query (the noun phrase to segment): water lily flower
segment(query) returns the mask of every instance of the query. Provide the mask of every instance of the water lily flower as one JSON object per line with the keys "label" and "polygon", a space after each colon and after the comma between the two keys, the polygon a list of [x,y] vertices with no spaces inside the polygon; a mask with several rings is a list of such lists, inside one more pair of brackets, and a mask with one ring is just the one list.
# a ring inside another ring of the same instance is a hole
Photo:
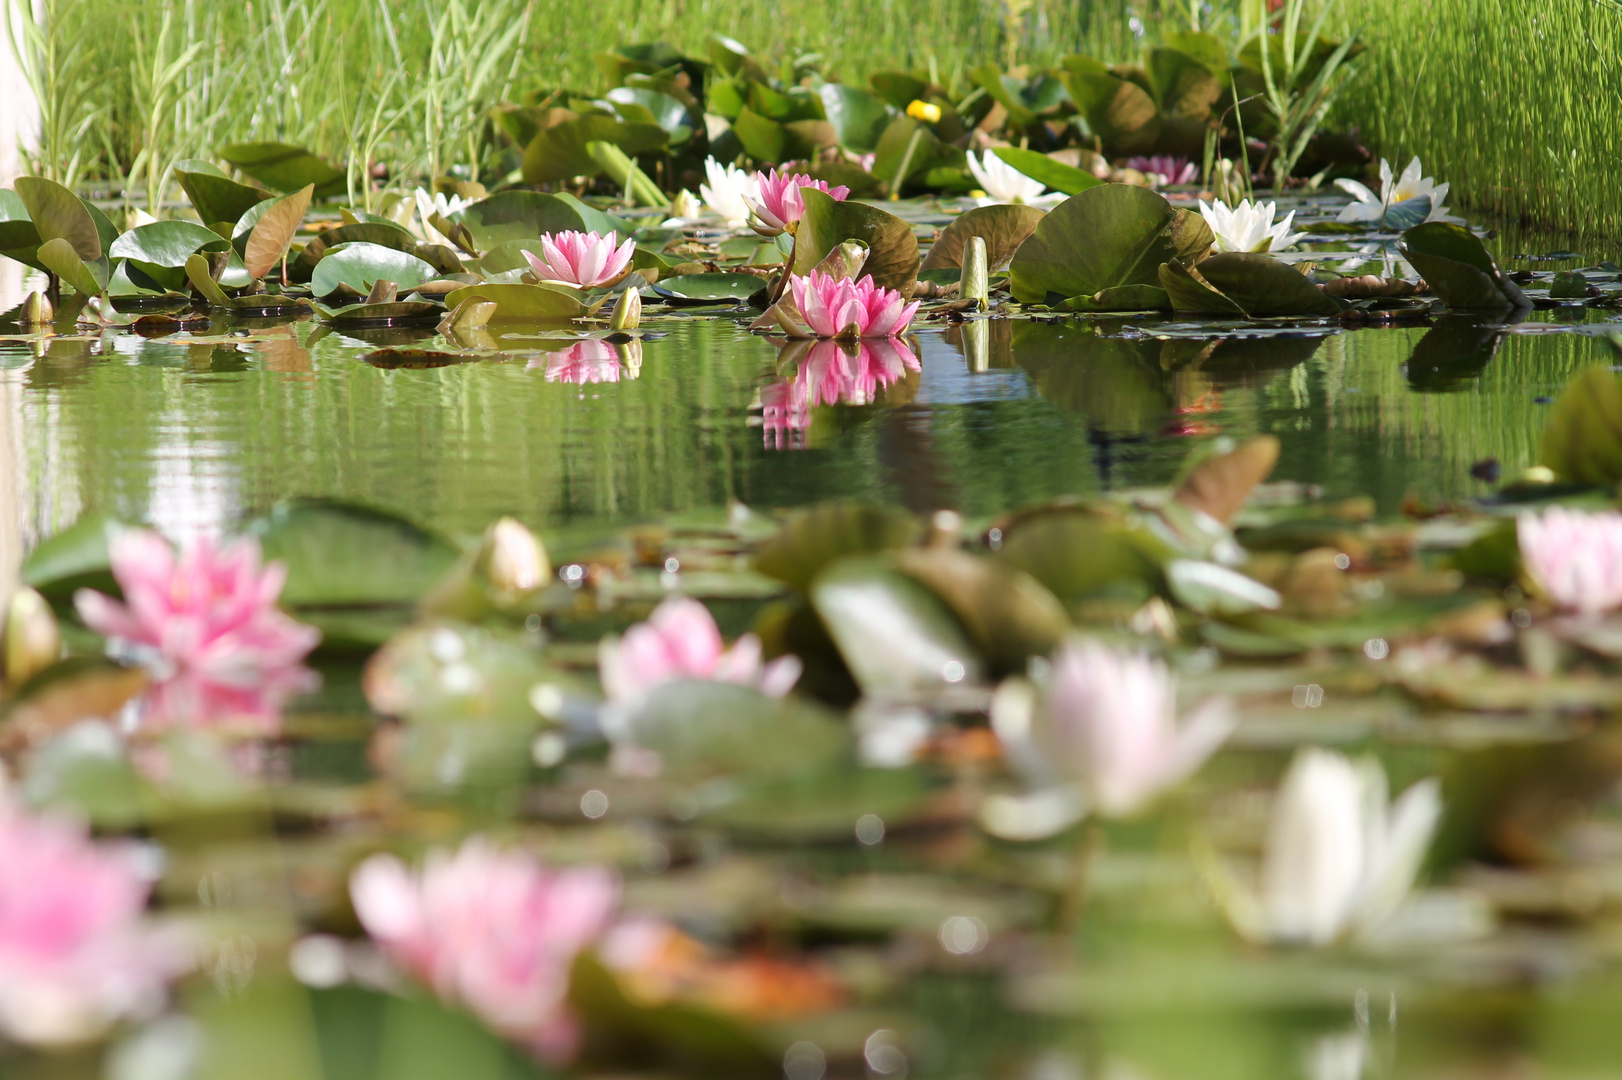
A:
{"label": "water lily flower", "polygon": [[1524,510],[1517,520],[1517,536],[1523,566],[1541,591],[1559,607],[1588,617],[1622,608],[1622,513],[1611,511],[1592,513],[1550,506],[1541,516]]}
{"label": "water lily flower", "polygon": [[755,232],[768,236],[774,236],[782,233],[803,216],[804,208],[800,188],[809,187],[824,192],[837,201],[844,201],[849,194],[849,188],[843,185],[830,188],[826,181],[816,180],[804,174],[778,173],[775,169],[764,175],[756,172],[755,179],[758,185],[758,194],[745,196],[753,212]]}
{"label": "water lily flower", "polygon": [[1257,201],[1254,205],[1247,198],[1232,208],[1219,199],[1212,204],[1200,199],[1201,214],[1215,235],[1219,250],[1223,252],[1258,252],[1281,251],[1304,238],[1305,234],[1290,232],[1294,214],[1293,210],[1275,225],[1276,203]]}
{"label": "water lily flower", "polygon": [[550,1062],[565,1063],[578,1047],[579,1028],[566,1000],[572,961],[610,926],[618,907],[619,885],[610,871],[595,866],[550,871],[528,853],[501,850],[477,836],[466,841],[455,853],[432,852],[416,873],[390,855],[374,855],[358,866],[350,880],[350,894],[361,925],[392,962],[433,989],[442,999],[464,1006],[503,1035],[525,1043]]}
{"label": "water lily flower", "polygon": [[[575,343],[566,349],[531,359],[526,366],[531,369],[543,368],[547,382],[564,382],[582,385],[604,382],[619,382],[622,376],[633,380],[639,372],[622,364],[620,355],[613,344],[597,339],[588,339]],[[639,350],[641,344],[632,342]]]}
{"label": "water lily flower", "polygon": [[971,152],[967,155],[970,171],[986,194],[984,198],[977,198],[976,203],[981,206],[1011,203],[1047,208],[1067,198],[1063,193],[1042,194],[1046,185],[1023,174],[989,149],[978,155]]}
{"label": "water lily flower", "polygon": [[1144,654],[1120,651],[1089,640],[1073,640],[1052,657],[1051,682],[1047,695],[1049,763],[1077,779],[1089,808],[1107,817],[1132,815],[1160,793],[1192,775],[1232,732],[1236,722],[1226,699],[1214,699],[1201,705],[1179,724],[1176,708],[1176,681],[1164,664]]}
{"label": "water lily flower", "polygon": [[599,644],[599,671],[605,694],[612,703],[636,702],[655,687],[678,680],[707,680],[754,686],[769,696],[780,697],[789,692],[800,676],[801,666],[797,657],[785,656],[763,664],[761,642],[754,634],[745,634],[728,650],[713,618],[701,601],[675,595],[661,602],[647,621],[632,626],[621,639],[610,634]]}
{"label": "water lily flower", "polygon": [[579,288],[590,288],[612,284],[624,277],[635,246],[634,238],[628,238],[616,248],[617,232],[612,230],[605,236],[592,232],[567,231],[542,235],[543,258],[527,250],[523,252],[536,277],[544,281]]}
{"label": "water lily flower", "polygon": [[437,191],[431,195],[419,186],[414,192],[415,205],[421,225],[420,238],[427,242],[451,244],[451,240],[439,232],[431,223],[430,219],[436,214],[447,219],[469,206],[475,201]]}
{"label": "water lily flower", "polygon": [[44,1044],[72,1042],[98,1036],[120,1019],[160,1003],[167,979],[184,971],[188,958],[179,941],[142,923],[150,885],[131,851],[93,844],[82,826],[53,818],[33,816],[0,793],[0,1031],[15,1041]]}
{"label": "water lily flower", "polygon": [[732,165],[723,165],[711,157],[706,159],[705,167],[708,183],[700,185],[699,192],[704,204],[717,214],[725,225],[734,228],[745,228],[750,224],[751,204],[760,201],[759,176]]}
{"label": "water lily flower", "polygon": [[1425,221],[1450,220],[1445,202],[1450,187],[1449,183],[1436,184],[1434,178],[1423,176],[1420,158],[1415,156],[1399,176],[1394,176],[1389,162],[1382,158],[1380,164],[1381,190],[1378,196],[1362,183],[1348,179],[1336,179],[1334,184],[1356,200],[1341,211],[1338,220],[1342,222],[1380,222],[1391,208],[1410,199],[1422,197],[1430,198],[1430,208]]}
{"label": "water lily flower", "polygon": [[868,276],[855,281],[823,274],[813,270],[809,275],[790,277],[790,288],[797,307],[811,333],[818,338],[868,339],[893,337],[903,333],[920,305],[917,300],[908,305],[899,292],[878,286]]}
{"label": "water lily flower", "polygon": [[81,588],[74,598],[80,617],[93,631],[123,643],[140,659],[149,660],[169,674],[177,669],[229,683],[245,684],[260,674],[294,666],[320,642],[319,632],[288,617],[275,606],[286,578],[286,568],[276,561],[262,568],[259,541],[248,536],[222,546],[204,536],[182,551],[178,559],[166,540],[153,531],[125,528],[110,540],[110,566],[125,598],[122,604],[99,592]]}
{"label": "water lily flower", "polygon": [[1129,158],[1125,166],[1155,178],[1159,186],[1177,186],[1191,184],[1197,180],[1199,175],[1199,167],[1185,158],[1161,155],[1147,157],[1141,156]]}
{"label": "water lily flower", "polygon": [[1311,747],[1298,752],[1275,799],[1265,844],[1258,895],[1224,882],[1220,892],[1235,927],[1250,940],[1287,944],[1325,945],[1347,933],[1372,931],[1400,906],[1411,888],[1437,826],[1442,810],[1439,782],[1432,778],[1415,783],[1389,807],[1385,771],[1372,759],[1357,764],[1337,753]]}

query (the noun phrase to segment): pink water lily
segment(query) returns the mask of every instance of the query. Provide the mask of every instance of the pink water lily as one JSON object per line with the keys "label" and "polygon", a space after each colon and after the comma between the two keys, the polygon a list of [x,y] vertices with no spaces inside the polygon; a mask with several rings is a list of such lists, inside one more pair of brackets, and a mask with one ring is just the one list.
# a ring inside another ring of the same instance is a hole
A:
{"label": "pink water lily", "polygon": [[790,343],[785,350],[802,350],[793,377],[769,384],[760,390],[761,424],[768,449],[803,448],[803,434],[811,422],[811,408],[818,405],[863,405],[872,403],[880,390],[901,380],[908,373],[922,370],[917,356],[900,339],[888,338],[864,341],[854,344],[826,341]]}
{"label": "pink water lily", "polygon": [[1091,807],[1108,817],[1131,814],[1160,792],[1190,775],[1218,748],[1236,723],[1226,702],[1219,699],[1204,704],[1179,725],[1176,708],[1176,683],[1164,664],[1144,654],[1119,651],[1086,639],[1066,644],[1052,659],[1052,680],[1048,695],[1049,739],[1053,763],[1077,779]]}
{"label": "pink water lily", "polygon": [[199,538],[178,555],[159,534],[143,529],[124,529],[110,541],[111,568],[125,598],[122,604],[99,592],[82,588],[74,598],[80,617],[93,631],[131,646],[137,657],[154,661],[161,668],[184,670],[240,685],[263,672],[294,666],[320,641],[319,631],[290,619],[275,606],[287,576],[280,562],[261,567],[259,541],[249,536],[221,545],[206,537]]}
{"label": "pink water lily", "polygon": [[708,680],[754,686],[770,696],[782,696],[792,689],[802,670],[798,659],[788,655],[763,664],[761,642],[753,633],[741,636],[731,649],[727,649],[712,615],[700,601],[675,595],[661,602],[646,622],[633,625],[622,638],[605,637],[599,646],[599,671],[606,697],[614,703],[635,702],[657,686],[680,680]]}
{"label": "pink water lily", "polygon": [[831,188],[826,181],[818,180],[806,175],[786,172],[780,175],[775,169],[766,174],[757,173],[758,198],[745,195],[756,219],[755,228],[760,235],[774,236],[782,233],[804,216],[804,206],[800,188],[809,187],[824,192],[837,201],[843,201],[849,196],[849,188],[843,185]]}
{"label": "pink water lily", "polygon": [[189,957],[178,940],[142,923],[150,883],[139,870],[132,851],[95,845],[78,824],[29,814],[6,797],[0,795],[0,1031],[13,1040],[32,1043],[60,1043],[96,1037],[121,1018],[160,1003],[166,981],[186,968]]}
{"label": "pink water lily", "polygon": [[140,725],[143,732],[150,733],[176,728],[211,728],[253,736],[273,736],[281,730],[284,707],[291,698],[317,690],[322,682],[316,672],[301,665],[289,665],[223,681],[185,669],[152,685],[146,693]]}
{"label": "pink water lily", "polygon": [[1177,186],[1191,184],[1197,180],[1199,175],[1199,166],[1184,158],[1171,156],[1140,156],[1127,159],[1126,167],[1159,178],[1159,184],[1166,186]]}
{"label": "pink water lily", "polygon": [[449,1002],[464,1006],[501,1034],[524,1043],[550,1062],[565,1063],[578,1048],[579,1026],[566,1001],[573,960],[609,927],[619,905],[619,884],[611,872],[598,866],[550,870],[526,852],[501,850],[477,836],[464,842],[456,853],[431,852],[421,870],[415,873],[391,855],[375,855],[358,866],[350,878],[350,893],[359,922],[390,960]]}
{"label": "pink water lily", "polygon": [[1596,615],[1622,608],[1622,514],[1612,511],[1589,513],[1555,506],[1538,515],[1524,510],[1517,521],[1517,536],[1523,567],[1544,595],[1559,607],[1583,615]]}
{"label": "pink water lily", "polygon": [[543,235],[541,239],[544,258],[526,250],[524,255],[537,278],[578,288],[589,288],[612,284],[625,276],[635,245],[634,238],[628,238],[616,250],[617,232],[613,229],[605,236],[592,232],[566,231]]}
{"label": "pink water lily", "polygon": [[812,335],[820,338],[875,339],[893,337],[904,332],[920,305],[918,300],[908,305],[899,292],[876,285],[870,277],[854,280],[826,275],[813,270],[809,275],[791,277],[790,286],[795,303]]}
{"label": "pink water lily", "polygon": [[529,369],[544,369],[547,382],[563,382],[581,385],[604,382],[619,382],[621,378],[632,379],[637,377],[640,361],[640,342],[632,342],[626,348],[634,351],[623,361],[620,353],[612,343],[595,339],[588,339],[577,343],[564,350],[533,358],[526,364]]}

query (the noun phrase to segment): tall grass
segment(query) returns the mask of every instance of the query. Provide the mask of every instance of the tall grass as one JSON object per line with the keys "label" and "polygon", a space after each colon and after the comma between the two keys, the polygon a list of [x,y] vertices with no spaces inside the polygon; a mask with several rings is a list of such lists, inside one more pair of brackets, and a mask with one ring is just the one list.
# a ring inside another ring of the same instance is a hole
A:
{"label": "tall grass", "polygon": [[1337,109],[1341,121],[1361,124],[1366,135],[1390,158],[1420,155],[1431,173],[1451,182],[1458,199],[1471,207],[1575,232],[1613,233],[1622,228],[1622,187],[1616,182],[1622,147],[1617,105],[1622,102],[1622,4],[1612,0],[1558,0],[1554,3],[1519,0],[1389,0],[1348,6],[1345,17],[1361,29],[1369,46],[1358,81],[1343,96]]}

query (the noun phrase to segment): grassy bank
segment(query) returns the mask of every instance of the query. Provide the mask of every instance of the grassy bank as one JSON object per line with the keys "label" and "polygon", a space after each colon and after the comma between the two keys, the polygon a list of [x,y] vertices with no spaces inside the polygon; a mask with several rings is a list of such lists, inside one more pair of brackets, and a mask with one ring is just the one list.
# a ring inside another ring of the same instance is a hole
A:
{"label": "grassy bank", "polygon": [[1451,182],[1457,200],[1472,208],[1582,233],[1615,234],[1622,226],[1622,191],[1615,180],[1622,147],[1616,109],[1622,100],[1622,5],[1613,0],[1565,0],[1559,3],[1529,3],[1519,0],[1386,0],[1347,7],[1346,13],[1368,42],[1360,77],[1338,104],[1341,119],[1362,125],[1365,135],[1390,158],[1420,154],[1429,172]]}

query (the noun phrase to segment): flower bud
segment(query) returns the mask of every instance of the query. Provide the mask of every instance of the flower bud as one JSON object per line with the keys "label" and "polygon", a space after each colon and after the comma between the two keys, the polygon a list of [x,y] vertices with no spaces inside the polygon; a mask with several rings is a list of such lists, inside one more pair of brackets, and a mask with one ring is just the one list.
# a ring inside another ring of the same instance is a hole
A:
{"label": "flower bud", "polygon": [[610,328],[616,331],[635,329],[640,326],[642,306],[640,292],[637,288],[629,287],[622,292],[616,302],[611,315]]}
{"label": "flower bud", "polygon": [[6,686],[13,689],[57,660],[60,656],[61,640],[57,621],[48,604],[38,592],[23,586],[12,597],[6,609],[3,637],[0,642],[3,652],[0,673]]}
{"label": "flower bud", "polygon": [[974,302],[979,309],[989,306],[989,274],[985,241],[983,237],[976,235],[969,238],[963,252],[960,283],[960,299]]}
{"label": "flower bud", "polygon": [[550,575],[549,559],[539,540],[521,523],[510,517],[502,517],[487,530],[481,554],[483,567],[498,604],[505,606],[543,585]]}
{"label": "flower bud", "polygon": [[909,117],[930,124],[937,123],[942,117],[941,107],[933,103],[915,99],[907,105],[906,113]]}
{"label": "flower bud", "polygon": [[26,326],[48,324],[54,320],[54,309],[48,298],[38,291],[33,291],[26,297],[21,308],[19,323]]}

